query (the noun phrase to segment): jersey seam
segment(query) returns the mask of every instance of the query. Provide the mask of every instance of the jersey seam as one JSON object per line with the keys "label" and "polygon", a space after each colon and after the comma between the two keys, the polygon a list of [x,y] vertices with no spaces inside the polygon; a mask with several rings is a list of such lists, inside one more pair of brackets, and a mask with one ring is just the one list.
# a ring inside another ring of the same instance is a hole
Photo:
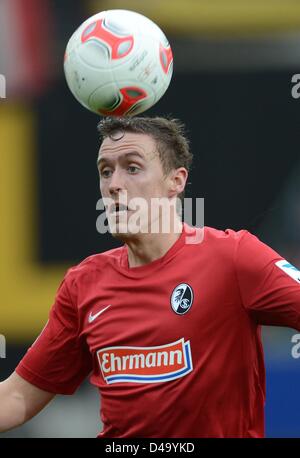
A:
{"label": "jersey seam", "polygon": [[75,305],[73,301],[69,290],[69,287],[66,280],[65,282],[66,286],[66,290],[71,304],[74,311],[76,315],[77,321],[77,330],[76,335],[77,333],[77,340],[79,337],[79,312],[77,307],[75,307]]}
{"label": "jersey seam", "polygon": [[[20,372],[24,371],[28,374],[28,378],[32,378],[37,380],[35,381],[41,385],[45,384],[43,385],[46,387],[54,387],[52,388],[56,393],[56,391],[73,392],[73,387],[69,388],[70,384],[67,388],[65,384],[56,383],[54,384],[49,383],[46,379],[37,373],[28,368],[28,366],[22,362],[21,361],[19,368]],[[48,391],[48,389],[44,388],[40,388],[46,391]]]}
{"label": "jersey seam", "polygon": [[240,243],[244,237],[248,234],[248,231],[246,231],[238,241],[238,242],[235,247],[234,256],[234,271],[238,288],[240,299],[240,303],[242,307],[241,306],[242,309],[247,315],[249,318],[249,312],[245,303],[244,302],[241,289],[239,282],[239,279],[237,269],[237,265],[236,267],[237,261],[237,254]]}

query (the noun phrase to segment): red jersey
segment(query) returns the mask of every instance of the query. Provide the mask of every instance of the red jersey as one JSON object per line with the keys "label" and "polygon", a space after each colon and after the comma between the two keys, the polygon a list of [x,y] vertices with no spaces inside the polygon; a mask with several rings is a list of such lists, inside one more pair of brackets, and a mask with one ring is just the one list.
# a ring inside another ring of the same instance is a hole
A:
{"label": "red jersey", "polygon": [[287,326],[300,330],[300,272],[247,231],[221,231],[206,227],[202,243],[194,244],[186,243],[189,227],[185,225],[181,236],[163,257],[141,267],[128,268],[127,246],[89,257],[77,266],[69,270],[61,284],[46,327],[15,370],[19,375],[39,388],[53,393],[72,394],[91,372],[91,383],[100,390],[103,430],[98,437],[150,437],[154,438],[223,437],[262,437],[264,433],[265,372],[259,325]]}

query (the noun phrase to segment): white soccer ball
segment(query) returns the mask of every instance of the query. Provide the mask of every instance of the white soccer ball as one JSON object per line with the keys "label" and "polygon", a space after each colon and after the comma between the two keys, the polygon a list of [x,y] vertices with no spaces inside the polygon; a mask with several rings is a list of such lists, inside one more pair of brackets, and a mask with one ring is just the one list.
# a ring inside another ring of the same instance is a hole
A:
{"label": "white soccer ball", "polygon": [[98,13],[86,20],[74,33],[68,42],[65,54],[64,67],[66,79],[69,87],[76,99],[85,107],[98,114],[114,116],[133,115],[144,112],[156,103],[166,91],[170,83],[173,70],[173,59],[171,47],[165,35],[154,22],[142,15],[132,11],[122,10],[109,10]]}

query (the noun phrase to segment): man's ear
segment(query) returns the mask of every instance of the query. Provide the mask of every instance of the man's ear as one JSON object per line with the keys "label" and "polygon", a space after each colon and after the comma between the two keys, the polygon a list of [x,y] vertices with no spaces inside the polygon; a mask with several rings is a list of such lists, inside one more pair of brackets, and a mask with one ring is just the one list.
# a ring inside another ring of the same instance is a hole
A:
{"label": "man's ear", "polygon": [[170,172],[169,179],[169,197],[173,197],[182,193],[185,187],[188,175],[188,174],[187,170],[183,167],[181,167],[177,169]]}

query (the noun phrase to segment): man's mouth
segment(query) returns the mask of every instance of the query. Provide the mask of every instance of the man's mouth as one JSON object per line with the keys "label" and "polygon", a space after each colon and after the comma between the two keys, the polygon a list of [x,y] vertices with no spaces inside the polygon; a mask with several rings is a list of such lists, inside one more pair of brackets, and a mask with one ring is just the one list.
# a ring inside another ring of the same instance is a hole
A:
{"label": "man's mouth", "polygon": [[129,210],[128,206],[125,205],[120,203],[116,203],[111,206],[110,213],[120,213],[129,211]]}

